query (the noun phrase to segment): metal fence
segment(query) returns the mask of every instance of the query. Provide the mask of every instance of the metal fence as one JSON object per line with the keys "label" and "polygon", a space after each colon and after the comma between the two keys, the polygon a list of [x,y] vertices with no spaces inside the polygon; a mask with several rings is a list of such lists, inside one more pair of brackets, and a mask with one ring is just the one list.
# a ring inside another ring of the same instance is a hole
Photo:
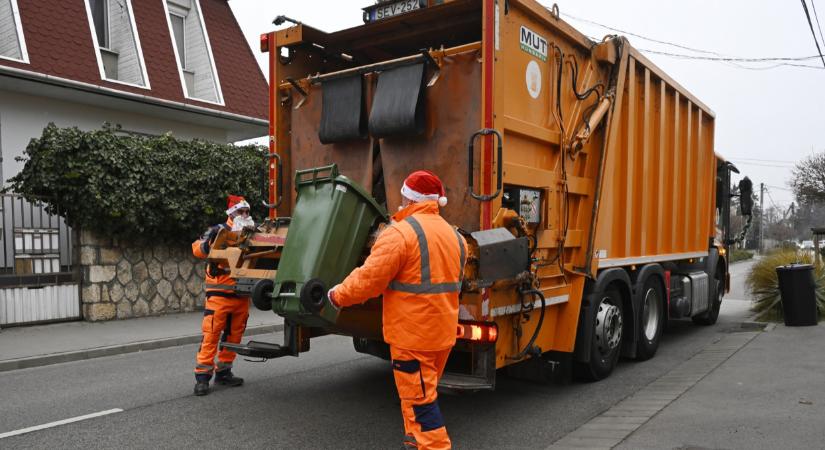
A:
{"label": "metal fence", "polygon": [[74,257],[74,246],[71,229],[59,213],[50,215],[42,204],[29,202],[18,195],[2,194],[0,204],[0,294],[0,324],[32,323],[59,320],[68,320],[80,317],[79,298],[79,273],[73,265]]}

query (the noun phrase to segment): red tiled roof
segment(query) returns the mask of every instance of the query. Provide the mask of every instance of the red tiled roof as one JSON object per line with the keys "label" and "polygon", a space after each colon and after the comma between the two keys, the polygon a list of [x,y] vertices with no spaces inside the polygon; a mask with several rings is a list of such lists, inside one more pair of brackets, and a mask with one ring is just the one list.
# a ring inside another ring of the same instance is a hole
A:
{"label": "red tiled roof", "polygon": [[268,85],[226,0],[199,0],[211,44],[225,105],[221,106],[185,98],[162,0],[133,0],[132,4],[151,89],[144,89],[102,80],[99,71],[91,29],[83,0],[26,0],[18,2],[23,30],[29,55],[30,64],[0,59],[2,65],[101,86],[108,88],[266,120],[268,116]]}

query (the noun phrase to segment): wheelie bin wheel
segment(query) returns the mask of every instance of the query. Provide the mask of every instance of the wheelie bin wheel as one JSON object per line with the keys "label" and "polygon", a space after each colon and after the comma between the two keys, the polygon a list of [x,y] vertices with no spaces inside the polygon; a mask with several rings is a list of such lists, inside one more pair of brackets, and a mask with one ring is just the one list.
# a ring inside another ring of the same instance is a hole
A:
{"label": "wheelie bin wheel", "polygon": [[272,300],[270,296],[273,290],[273,281],[270,279],[261,279],[256,282],[253,287],[251,296],[253,305],[260,310],[267,311],[272,311]]}
{"label": "wheelie bin wheel", "polygon": [[320,279],[311,279],[302,287],[300,294],[300,299],[301,303],[306,310],[317,314],[323,307],[327,292],[325,284]]}

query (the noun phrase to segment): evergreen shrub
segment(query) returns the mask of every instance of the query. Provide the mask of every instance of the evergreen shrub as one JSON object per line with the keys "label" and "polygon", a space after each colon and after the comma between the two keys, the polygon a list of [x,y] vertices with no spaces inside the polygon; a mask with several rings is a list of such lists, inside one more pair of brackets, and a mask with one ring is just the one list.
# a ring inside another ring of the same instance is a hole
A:
{"label": "evergreen shrub", "polygon": [[209,226],[225,221],[226,195],[231,194],[244,195],[252,206],[253,217],[260,218],[267,213],[262,204],[266,177],[265,148],[256,145],[240,146],[213,143],[202,140],[178,140],[168,133],[160,136],[133,135],[122,132],[120,128],[106,124],[102,129],[88,132],[75,128],[61,128],[49,123],[40,138],[32,139],[21,157],[16,159],[25,163],[21,172],[10,179],[4,191],[17,193],[30,201],[41,201],[51,213],[59,211],[71,226],[128,241],[180,243],[192,241]]}

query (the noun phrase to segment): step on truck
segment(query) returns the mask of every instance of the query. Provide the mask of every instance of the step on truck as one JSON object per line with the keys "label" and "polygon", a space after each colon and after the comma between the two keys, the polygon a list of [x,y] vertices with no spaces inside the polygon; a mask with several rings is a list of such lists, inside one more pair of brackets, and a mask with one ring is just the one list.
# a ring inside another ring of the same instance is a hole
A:
{"label": "step on truck", "polygon": [[466,390],[494,389],[497,371],[532,380],[566,380],[572,372],[593,381],[609,376],[621,357],[644,360],[655,356],[667,320],[684,318],[701,325],[714,325],[729,284],[730,172],[737,169],[714,152],[714,112],[618,35],[592,41],[560,18],[558,8],[547,8],[532,0],[406,0],[382,2],[364,8],[364,25],[329,33],[279,15],[275,23],[289,26],[260,36],[261,51],[268,53],[270,77],[269,218],[258,230],[222,234],[213,245],[209,258],[229,265],[239,291],[251,294],[254,305],[285,317],[283,343],[222,344],[241,354],[269,359],[308,351],[313,337],[331,334],[351,335],[356,350],[388,359],[389,351],[381,336],[381,298],[336,312],[325,295],[368,255],[371,243],[388,220],[386,211],[401,204],[401,181],[413,170],[428,169],[443,178],[450,202],[440,212],[468,241],[469,253],[461,288],[458,338],[440,386]]}

